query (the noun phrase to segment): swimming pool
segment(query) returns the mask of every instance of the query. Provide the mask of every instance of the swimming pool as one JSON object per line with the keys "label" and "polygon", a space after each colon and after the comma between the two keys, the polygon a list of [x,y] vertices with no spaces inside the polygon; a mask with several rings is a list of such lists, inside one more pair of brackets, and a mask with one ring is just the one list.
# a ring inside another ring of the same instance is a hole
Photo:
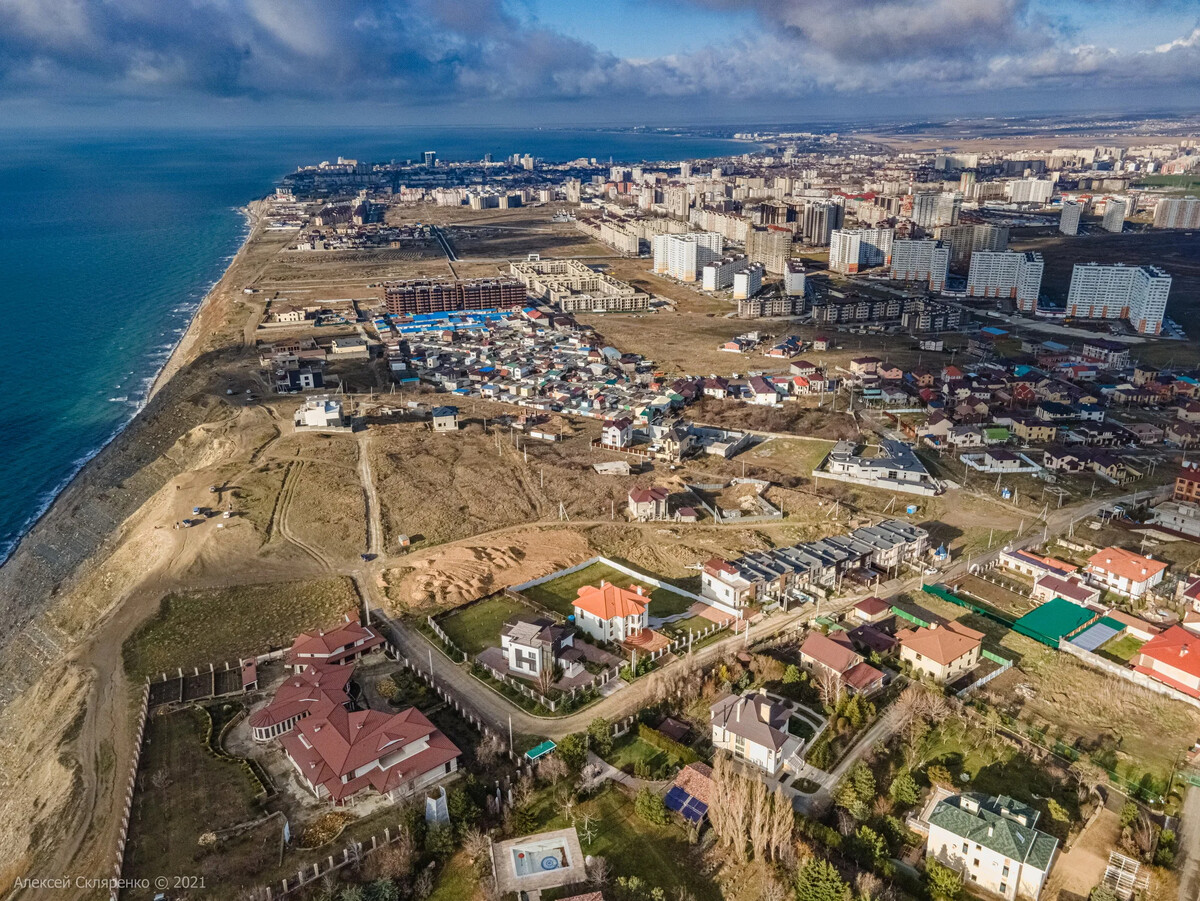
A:
{"label": "swimming pool", "polygon": [[518,845],[512,849],[514,871],[517,877],[521,877],[568,868],[573,865],[566,844],[560,839]]}

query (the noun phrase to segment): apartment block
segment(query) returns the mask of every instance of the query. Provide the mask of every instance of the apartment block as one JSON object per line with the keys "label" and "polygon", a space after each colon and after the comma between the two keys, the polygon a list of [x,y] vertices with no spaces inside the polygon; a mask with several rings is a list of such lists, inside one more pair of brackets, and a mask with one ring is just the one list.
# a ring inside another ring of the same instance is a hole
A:
{"label": "apartment block", "polygon": [[890,266],[891,261],[894,230],[881,229],[836,229],[831,236],[829,263],[830,270],[845,274],[854,274],[864,269],[877,266]]}
{"label": "apartment block", "polygon": [[1181,229],[1189,229],[1200,228],[1200,198],[1192,197],[1183,198],[1160,198],[1156,204],[1153,224],[1154,228]]}
{"label": "apartment block", "polygon": [[705,265],[721,258],[724,244],[723,236],[714,232],[705,233],[665,234],[655,235],[652,240],[654,272],[667,275],[685,282],[694,282]]}
{"label": "apartment block", "polygon": [[967,284],[967,295],[973,297],[1014,299],[1022,311],[1031,312],[1035,310],[1039,296],[1044,266],[1044,261],[1040,254],[1029,252],[995,252],[983,251],[972,255]]}
{"label": "apartment block", "polygon": [[939,292],[944,290],[950,260],[950,248],[941,242],[934,240],[897,240],[892,245],[891,279],[927,282],[931,291]]}
{"label": "apartment block", "polygon": [[1077,236],[1082,210],[1082,204],[1075,201],[1063,201],[1058,232],[1070,236]]}
{"label": "apartment block", "polygon": [[1091,263],[1074,265],[1067,301],[1067,315],[1085,318],[1100,319],[1128,319],[1134,329],[1143,334],[1159,334],[1171,285],[1171,276],[1159,267],[1151,266],[1130,267],[1120,263],[1109,265]]}
{"label": "apartment block", "polygon": [[520,307],[527,303],[526,287],[520,280],[512,278],[483,279],[441,280],[415,279],[386,283],[382,288],[383,299],[389,314],[400,315],[463,310],[475,310]]}

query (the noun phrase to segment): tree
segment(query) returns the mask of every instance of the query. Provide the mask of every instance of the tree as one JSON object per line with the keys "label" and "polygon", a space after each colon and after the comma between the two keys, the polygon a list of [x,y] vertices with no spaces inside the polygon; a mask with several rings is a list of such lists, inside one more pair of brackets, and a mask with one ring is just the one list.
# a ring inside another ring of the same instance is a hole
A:
{"label": "tree", "polygon": [[1137,820],[1139,813],[1139,806],[1133,801],[1127,801],[1121,809],[1119,822],[1122,828],[1129,827]]}
{"label": "tree", "polygon": [[560,755],[548,755],[538,762],[537,772],[540,777],[554,786],[569,775],[569,768]]}
{"label": "tree", "polygon": [[926,775],[931,785],[935,785],[952,786],[954,781],[952,775],[946,767],[939,765],[932,765],[926,769]]}
{"label": "tree", "polygon": [[782,681],[785,685],[798,684],[801,680],[799,668],[794,664],[788,664],[784,671]]}
{"label": "tree", "polygon": [[599,856],[589,858],[585,863],[586,874],[588,883],[594,888],[598,890],[603,888],[607,884],[609,877],[609,867],[606,858]]}
{"label": "tree", "polygon": [[648,822],[657,825],[665,825],[668,821],[668,814],[662,798],[649,787],[645,787],[637,792],[635,799],[635,811],[639,817]]}
{"label": "tree", "polygon": [[582,769],[587,760],[587,749],[585,737],[580,733],[571,733],[560,740],[555,753],[562,759],[572,773],[579,773]]}
{"label": "tree", "polygon": [[860,860],[866,866],[874,867],[887,858],[888,854],[887,844],[883,837],[872,828],[864,824],[860,826],[855,834],[854,845]]}
{"label": "tree", "polygon": [[1068,822],[1070,818],[1068,811],[1055,799],[1051,798],[1047,800],[1047,812],[1051,820],[1062,823]]}
{"label": "tree", "polygon": [[364,893],[361,887],[357,885],[348,885],[341,888],[337,894],[338,901],[364,901]]}
{"label": "tree", "polygon": [[944,865],[933,859],[928,859],[926,866],[926,878],[927,886],[931,895],[940,901],[955,901],[961,893],[963,885],[961,875],[949,867]]}
{"label": "tree", "polygon": [[591,748],[600,758],[605,758],[611,753],[612,745],[611,725],[608,720],[598,716],[590,722],[587,728],[587,732]]}
{"label": "tree", "polygon": [[462,834],[479,821],[482,811],[469,791],[465,786],[459,785],[450,790],[447,795],[447,810],[454,826]]}
{"label": "tree", "polygon": [[829,861],[814,857],[810,859],[797,871],[795,883],[795,893],[796,901],[845,901],[848,895],[849,887]]}
{"label": "tree", "polygon": [[860,798],[852,780],[848,778],[839,785],[835,797],[835,802],[838,807],[846,811],[850,816],[859,821],[866,819],[869,812],[867,806]]}
{"label": "tree", "polygon": [[489,854],[490,844],[488,837],[479,829],[472,826],[463,833],[462,841],[463,851],[481,874],[487,869],[490,864]]}
{"label": "tree", "polygon": [[377,879],[367,884],[364,891],[364,901],[399,901],[400,895],[399,887],[392,881],[387,879]]}
{"label": "tree", "polygon": [[851,778],[856,792],[860,800],[865,804],[870,803],[876,795],[876,784],[874,776],[869,767],[863,762],[859,762],[852,771]]}
{"label": "tree", "polygon": [[889,795],[894,802],[904,808],[910,807],[918,803],[920,796],[916,781],[908,771],[902,771],[893,779],[889,789]]}
{"label": "tree", "polygon": [[455,847],[454,834],[452,828],[444,826],[430,827],[426,835],[425,844],[426,850],[435,857],[443,859],[450,857],[454,853]]}

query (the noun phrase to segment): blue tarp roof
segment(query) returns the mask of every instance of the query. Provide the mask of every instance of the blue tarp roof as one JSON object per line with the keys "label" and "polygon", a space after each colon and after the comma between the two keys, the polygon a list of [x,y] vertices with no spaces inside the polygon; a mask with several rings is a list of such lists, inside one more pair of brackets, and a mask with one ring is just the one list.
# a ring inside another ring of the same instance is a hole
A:
{"label": "blue tarp roof", "polygon": [[546,740],[526,752],[525,756],[530,760],[535,760],[542,756],[551,752],[558,746],[551,740]]}

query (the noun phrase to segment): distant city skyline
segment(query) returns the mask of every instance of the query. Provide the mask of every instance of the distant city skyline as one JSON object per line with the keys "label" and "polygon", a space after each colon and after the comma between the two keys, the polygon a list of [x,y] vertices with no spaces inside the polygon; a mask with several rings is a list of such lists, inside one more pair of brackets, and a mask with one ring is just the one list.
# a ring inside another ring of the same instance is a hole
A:
{"label": "distant city skyline", "polygon": [[1200,18],[1192,0],[925,0],[606,0],[398,0],[319,3],[314,0],[146,3],[135,0],[3,0],[0,4],[0,119],[12,124],[346,124],[555,124],[679,122],[710,123],[881,115],[999,115],[1028,112],[1200,108]]}

